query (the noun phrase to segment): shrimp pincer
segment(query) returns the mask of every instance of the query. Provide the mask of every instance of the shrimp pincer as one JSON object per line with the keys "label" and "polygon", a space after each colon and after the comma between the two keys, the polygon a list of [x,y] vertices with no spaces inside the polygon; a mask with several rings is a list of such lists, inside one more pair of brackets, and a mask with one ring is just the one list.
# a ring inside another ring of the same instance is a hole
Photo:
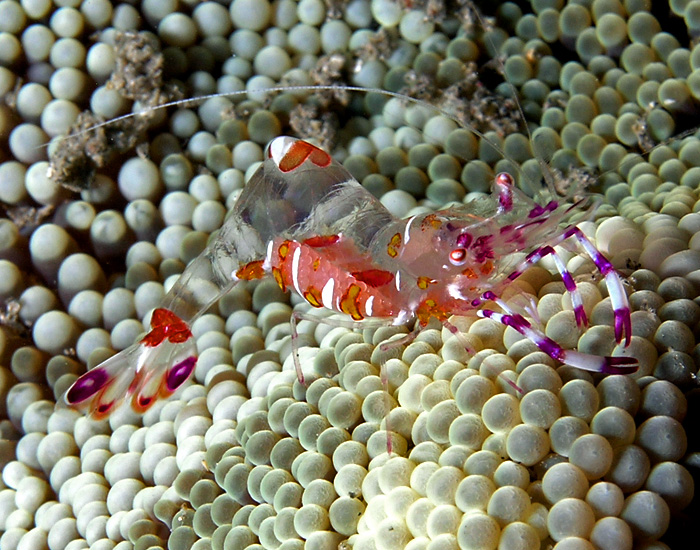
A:
{"label": "shrimp pincer", "polygon": [[[128,398],[135,411],[144,412],[158,399],[172,394],[190,378],[196,366],[197,352],[191,330],[192,322],[238,282],[272,275],[282,289],[292,289],[314,307],[324,307],[350,315],[356,327],[403,324],[415,318],[422,328],[434,318],[449,327],[448,317],[475,313],[513,328],[558,361],[581,369],[610,374],[631,373],[637,369],[636,360],[628,357],[600,357],[562,348],[499,297],[502,290],[545,256],[551,257],[572,299],[577,323],[582,327],[587,321],[577,284],[553,247],[570,238],[576,241],[605,278],[614,312],[614,330],[617,343],[631,344],[630,309],[620,276],[577,226],[561,227],[573,207],[553,200],[540,205],[517,189],[510,174],[498,174],[491,195],[460,206],[398,220],[326,152],[302,140],[279,136],[268,145],[265,159],[243,190],[216,238],[186,269],[151,316],[151,331],[142,339],[78,378],[64,396],[69,405],[85,409],[98,418],[105,417]],[[500,311],[483,308],[486,302],[497,305]],[[299,380],[304,378],[294,353]]]}

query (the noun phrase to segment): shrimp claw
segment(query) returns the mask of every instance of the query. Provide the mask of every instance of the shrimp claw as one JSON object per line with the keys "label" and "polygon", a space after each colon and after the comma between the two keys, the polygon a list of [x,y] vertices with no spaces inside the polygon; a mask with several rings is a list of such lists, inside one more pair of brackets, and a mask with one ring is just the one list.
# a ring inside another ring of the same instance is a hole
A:
{"label": "shrimp claw", "polygon": [[171,395],[189,379],[193,372],[197,361],[196,346],[188,325],[172,312],[162,307],[153,311],[150,332],[138,342],[105,361],[76,380],[64,395],[67,405],[88,410],[93,418],[100,419],[106,417],[131,395],[131,409],[143,414],[158,399]]}

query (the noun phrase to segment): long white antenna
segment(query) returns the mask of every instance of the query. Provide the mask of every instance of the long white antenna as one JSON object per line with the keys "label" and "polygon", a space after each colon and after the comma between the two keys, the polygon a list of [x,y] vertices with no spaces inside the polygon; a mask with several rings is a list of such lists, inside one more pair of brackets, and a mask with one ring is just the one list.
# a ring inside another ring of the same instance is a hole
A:
{"label": "long white antenna", "polygon": [[423,100],[411,97],[407,95],[378,88],[368,88],[357,86],[347,85],[293,85],[291,86],[275,86],[267,88],[221,92],[171,101],[153,106],[148,106],[138,111],[129,113],[101,122],[75,133],[65,136],[60,139],[83,135],[92,131],[126,120],[147,114],[157,110],[173,107],[183,107],[192,106],[210,99],[234,97],[258,93],[290,92],[307,91],[344,91],[368,93],[376,93],[413,103],[427,108],[448,118],[487,142],[492,147],[505,158],[508,158],[504,150],[478,130],[460,118],[440,107]]}

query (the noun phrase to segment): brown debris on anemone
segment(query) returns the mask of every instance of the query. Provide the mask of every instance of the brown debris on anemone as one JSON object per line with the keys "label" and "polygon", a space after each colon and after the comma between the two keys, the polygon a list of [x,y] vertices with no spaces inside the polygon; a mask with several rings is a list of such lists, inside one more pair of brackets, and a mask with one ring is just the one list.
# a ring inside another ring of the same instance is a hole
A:
{"label": "brown debris on anemone", "polygon": [[155,114],[153,107],[181,98],[182,94],[174,84],[163,81],[164,58],[157,40],[147,32],[117,33],[115,44],[116,67],[105,87],[117,91],[123,98],[141,103],[142,112],[137,116],[111,122],[107,125],[102,125],[105,120],[89,111],[83,111],[71,128],[68,136],[60,141],[50,158],[49,175],[60,185],[74,191],[89,189],[94,179],[96,170],[108,164],[116,154],[127,152],[141,142]]}

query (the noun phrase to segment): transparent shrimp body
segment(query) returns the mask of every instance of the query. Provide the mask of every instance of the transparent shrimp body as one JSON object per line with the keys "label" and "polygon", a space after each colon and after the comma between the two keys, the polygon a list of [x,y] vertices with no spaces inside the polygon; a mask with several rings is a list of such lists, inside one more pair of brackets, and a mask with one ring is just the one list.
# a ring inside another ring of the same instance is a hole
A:
{"label": "transparent shrimp body", "polygon": [[198,353],[190,329],[192,322],[240,280],[259,278],[266,274],[263,266],[274,239],[302,240],[325,234],[343,234],[359,254],[366,253],[368,244],[379,228],[392,221],[392,217],[382,205],[325,152],[305,142],[282,136],[272,141],[266,152],[266,158],[244,188],[217,236],[202,254],[190,263],[151,316],[151,331],[138,342],[105,361],[79,378],[66,392],[65,400],[69,405],[86,410],[95,418],[106,417],[127,398],[136,411],[143,412],[158,399],[172,394],[193,374]]}
{"label": "transparent shrimp body", "polygon": [[[497,295],[504,286],[545,255],[552,255],[572,298],[578,323],[587,322],[576,284],[552,246],[573,236],[605,276],[615,311],[615,332],[618,342],[630,339],[630,311],[621,281],[611,265],[576,227],[558,230],[569,209],[552,200],[541,206],[517,191],[507,173],[495,179],[492,195],[462,206],[401,220],[395,218],[329,154],[306,142],[284,136],[270,142],[265,159],[239,196],[215,240],[186,269],[151,316],[151,331],[141,340],[80,377],[66,393],[67,404],[87,409],[94,417],[106,416],[128,397],[136,411],[144,411],[159,398],[172,394],[193,374],[196,363],[196,349],[190,328],[193,321],[237,282],[272,275],[283,289],[291,288],[311,304],[348,314],[359,323],[367,319],[388,324],[403,324],[415,316],[423,327],[433,317],[445,323],[449,315],[473,312],[513,327],[555,358],[577,367],[603,372],[631,372],[636,368],[634,359],[622,357],[596,357],[561,348],[519,314],[512,311]],[[501,311],[481,308],[484,301],[495,302]]]}

